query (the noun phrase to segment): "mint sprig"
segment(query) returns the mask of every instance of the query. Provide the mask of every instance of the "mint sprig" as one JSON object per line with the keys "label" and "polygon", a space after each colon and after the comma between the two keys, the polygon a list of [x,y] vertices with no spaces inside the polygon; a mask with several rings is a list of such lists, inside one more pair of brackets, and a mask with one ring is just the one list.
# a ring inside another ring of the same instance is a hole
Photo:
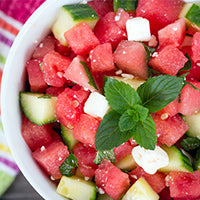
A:
{"label": "mint sprig", "polygon": [[113,164],[115,161],[115,155],[113,149],[109,150],[103,151],[97,151],[97,154],[94,161],[95,164],[99,165],[103,159],[107,159],[111,161]]}

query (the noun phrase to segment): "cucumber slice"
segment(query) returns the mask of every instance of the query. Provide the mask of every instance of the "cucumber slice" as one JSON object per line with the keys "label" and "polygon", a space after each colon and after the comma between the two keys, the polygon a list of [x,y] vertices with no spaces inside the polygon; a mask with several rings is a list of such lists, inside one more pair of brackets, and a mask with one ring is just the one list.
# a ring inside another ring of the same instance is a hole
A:
{"label": "cucumber slice", "polygon": [[24,113],[29,120],[34,123],[38,125],[41,125],[53,122],[54,122],[58,119],[56,119],[55,108],[57,100],[57,98],[55,97],[48,96],[42,93],[22,92],[20,92],[19,95],[21,106]]}
{"label": "cucumber slice", "polygon": [[74,145],[78,143],[78,139],[77,141],[73,136],[73,130],[69,129],[66,127],[62,125],[61,126],[61,135],[64,142],[68,147],[71,152],[72,150],[74,146]]}
{"label": "cucumber slice", "polygon": [[119,8],[122,8],[126,11],[131,12],[135,12],[137,7],[138,1],[139,0],[115,0],[113,1],[114,11],[117,12]]}
{"label": "cucumber slice", "polygon": [[189,126],[189,130],[187,131],[187,135],[191,137],[196,137],[200,139],[200,122],[199,124],[200,120],[200,112],[198,112],[198,113],[190,115],[185,116],[183,117],[185,121]]}
{"label": "cucumber slice", "polygon": [[61,9],[59,13],[57,18],[52,27],[52,31],[56,39],[58,39],[62,45],[67,45],[67,42],[64,37],[64,33],[70,29],[77,24],[83,21],[87,23],[90,27],[92,29],[93,29],[98,19],[98,16],[95,10],[87,4],[74,4],[72,5],[64,5]]}
{"label": "cucumber slice", "polygon": [[57,193],[63,196],[73,200],[95,200],[96,198],[96,187],[94,183],[90,181],[86,181],[78,177],[74,176],[70,177],[62,176],[62,177],[59,183],[56,192],[57,190]]}
{"label": "cucumber slice", "polygon": [[99,194],[97,198],[97,200],[113,200],[109,195],[105,194]]}
{"label": "cucumber slice", "polygon": [[131,186],[125,195],[122,199],[123,200],[131,200],[135,199],[142,200],[158,200],[159,198],[158,194],[154,191],[146,180],[142,177],[141,177]]}
{"label": "cucumber slice", "polygon": [[191,164],[189,158],[182,153],[180,149],[179,149],[175,146],[173,146],[169,147],[165,145],[161,145],[162,149],[168,154],[169,160],[169,164],[165,167],[159,169],[158,171],[164,172],[165,173],[169,173],[171,171],[178,171],[189,172],[193,172],[193,169]]}

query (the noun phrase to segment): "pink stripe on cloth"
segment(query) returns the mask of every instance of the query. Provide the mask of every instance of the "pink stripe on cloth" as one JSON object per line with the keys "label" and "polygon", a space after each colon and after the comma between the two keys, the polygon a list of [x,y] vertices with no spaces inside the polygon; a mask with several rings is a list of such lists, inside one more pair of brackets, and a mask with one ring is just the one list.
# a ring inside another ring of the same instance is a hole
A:
{"label": "pink stripe on cloth", "polygon": [[0,0],[0,10],[1,10],[7,15],[22,23],[25,23],[26,21],[35,10],[36,9],[46,0]]}

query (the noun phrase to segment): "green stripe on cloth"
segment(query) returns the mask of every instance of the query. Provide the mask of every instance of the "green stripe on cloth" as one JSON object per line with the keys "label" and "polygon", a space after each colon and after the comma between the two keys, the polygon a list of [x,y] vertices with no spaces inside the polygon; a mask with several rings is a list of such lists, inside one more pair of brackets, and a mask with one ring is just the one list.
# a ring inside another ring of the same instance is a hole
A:
{"label": "green stripe on cloth", "polygon": [[0,54],[0,63],[5,64],[6,60],[6,58]]}

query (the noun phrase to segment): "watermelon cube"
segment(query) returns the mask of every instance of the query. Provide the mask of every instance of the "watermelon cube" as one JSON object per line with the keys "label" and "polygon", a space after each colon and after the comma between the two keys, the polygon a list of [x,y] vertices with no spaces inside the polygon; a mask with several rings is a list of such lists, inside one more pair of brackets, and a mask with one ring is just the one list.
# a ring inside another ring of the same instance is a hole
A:
{"label": "watermelon cube", "polygon": [[57,96],[64,91],[65,88],[63,87],[57,87],[52,86],[48,87],[45,91],[45,93],[50,95],[53,96]]}
{"label": "watermelon cube", "polygon": [[172,75],[176,75],[180,69],[184,67],[185,64],[188,60],[184,55],[179,49],[172,45],[168,45],[161,49],[160,49],[152,55],[152,57],[149,63],[150,66],[155,70],[162,73]]}
{"label": "watermelon cube", "polygon": [[159,114],[157,114],[153,116],[153,119],[155,123],[156,127],[156,131],[158,143],[165,144],[170,147],[171,146],[177,142],[185,133],[189,128],[189,127],[181,117],[179,114],[176,115],[163,120]]}
{"label": "watermelon cube", "polygon": [[176,47],[180,47],[185,37],[186,28],[186,24],[184,19],[182,18],[173,23],[168,25],[162,29],[158,31],[158,35],[159,45],[161,47],[163,47],[167,45],[174,45]]}
{"label": "watermelon cube", "polygon": [[84,143],[79,143],[74,146],[73,151],[74,154],[78,160],[79,169],[82,174],[86,177],[93,177],[95,173],[95,170],[99,167],[94,162],[96,155],[97,151],[93,148],[83,144]]}
{"label": "watermelon cube", "polygon": [[115,68],[114,62],[113,58],[112,47],[110,43],[105,43],[97,46],[92,50],[91,50],[89,55],[90,59],[90,64],[91,62],[90,68],[93,73],[103,72],[108,71],[114,70]]}
{"label": "watermelon cube", "polygon": [[94,32],[97,37],[99,40],[101,44],[106,43],[110,43],[112,44],[112,48],[115,49],[120,41],[126,39],[127,39],[127,37],[126,33],[123,29],[118,26],[115,19],[116,15],[114,12],[108,12],[105,16],[98,20],[94,29]]}
{"label": "watermelon cube", "polygon": [[49,143],[52,142],[52,134],[53,130],[52,129],[52,125],[50,124],[40,125],[40,126],[33,123],[24,115],[22,117],[22,122],[21,127],[22,135],[26,143],[29,147],[31,151],[33,151],[40,147]]}
{"label": "watermelon cube", "polygon": [[[184,115],[190,115],[196,113],[200,110],[200,91],[199,91],[195,89],[190,85],[186,84],[183,88],[180,95],[180,103],[178,103],[178,109],[179,113],[183,114]],[[197,88],[200,89],[200,82],[196,81],[187,81],[189,82]]]}
{"label": "watermelon cube", "polygon": [[164,173],[158,172],[157,171],[154,175],[146,173],[141,167],[137,166],[135,169],[130,172],[129,173],[130,180],[132,185],[133,184],[141,177],[145,178],[145,180],[149,183],[153,190],[157,193],[161,192],[166,186],[165,183],[165,179],[166,175]]}
{"label": "watermelon cube", "polygon": [[195,33],[193,37],[191,50],[192,52],[192,59],[195,63],[199,61],[200,63],[200,53],[199,49],[200,43],[200,32],[196,32],[198,33]]}
{"label": "watermelon cube", "polygon": [[49,35],[45,37],[39,44],[36,48],[33,53],[32,58],[35,59],[37,58],[38,59],[40,58],[41,59],[48,53],[51,51],[55,50],[55,46],[56,40],[52,35]]}
{"label": "watermelon cube", "polygon": [[40,67],[42,60],[40,59],[31,59],[33,60],[29,60],[26,64],[26,67],[28,75],[29,85],[30,83],[30,88],[31,92],[44,92],[45,90],[48,86],[46,82],[44,80],[43,73]]}
{"label": "watermelon cube", "polygon": [[70,45],[65,46],[61,44],[59,40],[56,40],[55,47],[55,51],[56,51],[62,55],[66,56],[70,56],[71,50],[72,49],[68,46]]}
{"label": "watermelon cube", "polygon": [[125,31],[126,29],[126,23],[129,18],[130,18],[129,13],[124,10],[125,9],[119,8],[117,12],[116,11],[115,21],[118,26],[123,30]]}
{"label": "watermelon cube", "polygon": [[169,183],[170,195],[172,198],[186,200],[196,200],[200,199],[200,171],[194,171],[194,173],[182,172],[171,171],[169,174]]}
{"label": "watermelon cube", "polygon": [[83,113],[82,113],[79,120],[75,126],[73,132],[73,134],[74,138],[81,142],[94,148],[95,146],[95,137],[97,130],[98,127],[100,122],[99,120],[87,114]]}
{"label": "watermelon cube", "polygon": [[65,82],[65,78],[63,76],[64,71],[67,69],[71,62],[71,59],[67,57],[63,56],[57,52],[53,51],[52,51],[45,55],[45,56],[43,59],[42,70],[43,68],[44,74],[44,79],[48,85],[49,85],[57,87],[61,87],[63,86]]}
{"label": "watermelon cube", "polygon": [[94,48],[99,44],[100,44],[98,39],[97,38],[94,34],[92,30],[87,23],[83,22],[81,22],[63,34],[66,40],[69,44],[72,49],[76,54],[81,55],[87,54]]}
{"label": "watermelon cube", "polygon": [[157,35],[158,30],[159,30],[169,24],[173,23],[178,17],[183,6],[184,2],[181,0],[139,0],[138,3],[138,5],[136,11],[136,16],[139,17],[143,17],[149,20],[152,34]]}
{"label": "watermelon cube", "polygon": [[145,49],[142,43],[133,41],[131,41],[124,40],[120,42],[116,49],[114,53],[114,61],[119,69],[123,70],[124,72],[132,74],[139,77],[143,79],[147,79],[148,75],[147,60],[147,54]]}
{"label": "watermelon cube", "polygon": [[99,168],[95,171],[95,180],[97,187],[101,189],[106,193],[114,200],[118,200],[128,189],[130,185],[129,180],[129,176],[111,163],[111,162],[107,160],[103,160],[101,164],[97,167]]}
{"label": "watermelon cube", "polygon": [[66,145],[60,141],[55,141],[51,143],[43,146],[32,153],[32,156],[46,172],[49,175],[54,179],[56,180],[61,178],[62,176],[60,172],[59,167],[67,157],[68,157],[69,153],[68,149]]}

